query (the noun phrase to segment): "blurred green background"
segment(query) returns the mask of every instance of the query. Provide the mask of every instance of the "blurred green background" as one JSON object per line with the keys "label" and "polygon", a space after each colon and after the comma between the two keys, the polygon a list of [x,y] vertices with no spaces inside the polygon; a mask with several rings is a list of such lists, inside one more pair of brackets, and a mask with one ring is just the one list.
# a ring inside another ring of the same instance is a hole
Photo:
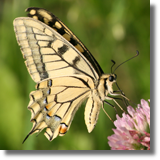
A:
{"label": "blurred green background", "polygon": [[[150,99],[150,0],[144,0],[87,0],[27,0],[23,1],[19,0],[1,0],[0,3],[0,149],[9,150],[79,150],[106,150],[110,149],[107,137],[113,134],[112,128],[114,128],[113,124],[104,113],[101,109],[97,125],[94,130],[89,134],[87,131],[84,121],[84,104],[77,112],[71,126],[66,135],[62,137],[58,137],[51,142],[46,139],[42,132],[38,136],[34,135],[30,136],[24,144],[21,143],[32,127],[30,120],[30,112],[26,109],[29,102],[29,93],[34,90],[35,84],[30,77],[25,66],[19,46],[17,44],[13,28],[13,20],[17,17],[26,17],[25,9],[32,6],[45,8],[53,13],[63,21],[77,36],[86,46],[98,61],[105,73],[110,73],[111,65],[111,59],[115,60],[117,65],[136,54],[136,50],[139,50],[140,54],[138,57],[128,62],[117,69],[116,73],[118,77],[117,81],[120,87],[125,93],[134,103],[138,104],[142,98],[146,100]],[[105,105],[105,109],[114,120],[115,118],[115,111],[112,107]],[[121,116],[121,113],[117,107],[118,112]]]}

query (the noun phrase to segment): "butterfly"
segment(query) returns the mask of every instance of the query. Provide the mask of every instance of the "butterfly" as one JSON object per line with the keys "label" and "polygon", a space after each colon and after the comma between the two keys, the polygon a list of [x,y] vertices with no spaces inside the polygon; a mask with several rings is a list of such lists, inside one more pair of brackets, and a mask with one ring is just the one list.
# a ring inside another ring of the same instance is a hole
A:
{"label": "butterfly", "polygon": [[83,44],[69,29],[63,22],[47,10],[41,8],[31,7],[26,9],[29,17],[19,17],[15,19],[13,23],[17,41],[19,45],[24,58],[26,66],[31,77],[36,83],[36,91],[32,91],[30,94],[30,100],[28,108],[31,112],[31,122],[33,122],[33,127],[26,137],[24,141],[33,133],[40,132],[44,129],[46,129],[44,135],[51,141],[58,136],[63,136],[69,129],[74,116],[77,110],[83,101],[87,99],[85,110],[85,123],[89,133],[93,130],[97,122],[100,109],[103,108],[104,103],[114,106],[105,100],[112,100],[118,104],[113,97],[119,95],[127,99],[122,92],[114,91],[112,87],[116,80],[117,76],[113,73],[109,74],[105,74],[95,59],[89,51]]}

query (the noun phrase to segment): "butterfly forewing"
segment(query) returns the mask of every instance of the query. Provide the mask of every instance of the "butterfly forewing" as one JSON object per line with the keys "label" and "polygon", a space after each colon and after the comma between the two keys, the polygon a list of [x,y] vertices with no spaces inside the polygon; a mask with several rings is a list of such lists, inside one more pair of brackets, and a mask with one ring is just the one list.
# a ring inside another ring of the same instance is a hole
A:
{"label": "butterfly forewing", "polygon": [[64,38],[61,35],[45,24],[37,20],[30,18],[16,18],[14,21],[14,26],[17,39],[18,42],[21,47],[21,50],[25,59],[26,59],[26,65],[31,76],[35,82],[38,82],[44,79],[49,78],[53,78],[59,76],[78,74],[84,74],[96,79],[99,78],[97,74],[85,57],[72,45]]}
{"label": "butterfly forewing", "polygon": [[85,46],[65,24],[58,18],[50,12],[44,9],[35,7],[31,7],[25,10],[28,12],[28,16],[38,20],[41,21],[49,26],[55,30],[61,35],[68,41],[84,55],[90,63],[90,65],[94,68],[96,72],[99,76],[100,77],[102,75],[103,71],[95,59],[89,51]]}

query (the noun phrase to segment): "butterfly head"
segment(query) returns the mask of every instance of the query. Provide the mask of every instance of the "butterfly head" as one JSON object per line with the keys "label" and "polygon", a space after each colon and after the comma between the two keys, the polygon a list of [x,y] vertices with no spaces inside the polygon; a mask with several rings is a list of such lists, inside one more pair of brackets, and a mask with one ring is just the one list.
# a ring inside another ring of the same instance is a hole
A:
{"label": "butterfly head", "polygon": [[115,82],[117,78],[117,75],[116,74],[112,74],[108,76],[110,77],[108,79],[110,83]]}
{"label": "butterfly head", "polygon": [[109,94],[110,93],[114,92],[113,91],[113,85],[116,81],[117,77],[117,75],[112,73],[113,74],[108,74],[104,76],[104,86],[106,90],[106,96],[108,91]]}
{"label": "butterfly head", "polygon": [[111,93],[112,95],[113,91],[113,85],[116,81],[117,77],[117,75],[112,73],[113,74],[103,74],[100,79],[99,82],[98,89],[101,99],[104,100],[107,95]]}

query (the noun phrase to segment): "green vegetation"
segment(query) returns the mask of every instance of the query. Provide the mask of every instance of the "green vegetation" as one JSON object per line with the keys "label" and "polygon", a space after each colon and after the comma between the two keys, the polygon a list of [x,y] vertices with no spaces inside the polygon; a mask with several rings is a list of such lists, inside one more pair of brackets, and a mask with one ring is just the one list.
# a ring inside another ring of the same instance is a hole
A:
{"label": "green vegetation", "polygon": [[[35,89],[34,86],[35,84],[30,77],[25,66],[23,57],[17,44],[13,28],[13,18],[26,16],[25,9],[32,6],[44,8],[50,11],[62,20],[79,38],[87,47],[97,60],[105,73],[110,73],[112,64],[111,59],[115,60],[117,65],[135,55],[137,49],[141,53],[138,57],[126,63],[116,70],[118,84],[125,94],[130,99],[136,104],[140,103],[140,99],[148,100],[150,97],[150,1],[145,0],[141,1],[137,0],[112,0],[108,1],[88,0],[43,0],[35,1],[27,0],[23,1],[17,0],[5,0],[0,2],[0,86],[0,129],[0,149],[9,150],[63,150],[106,150],[110,149],[107,137],[113,133],[112,128],[115,127],[101,109],[98,122],[92,133],[88,134],[84,121],[84,105],[77,112],[70,128],[67,134],[62,137],[58,137],[50,143],[41,132],[36,138],[36,134],[30,136],[24,144],[21,143],[32,127],[30,120],[30,111],[27,110],[27,106],[29,102],[29,93]],[[105,109],[114,120],[116,113],[113,108],[105,104]],[[122,113],[117,106],[117,109],[120,116]]]}

